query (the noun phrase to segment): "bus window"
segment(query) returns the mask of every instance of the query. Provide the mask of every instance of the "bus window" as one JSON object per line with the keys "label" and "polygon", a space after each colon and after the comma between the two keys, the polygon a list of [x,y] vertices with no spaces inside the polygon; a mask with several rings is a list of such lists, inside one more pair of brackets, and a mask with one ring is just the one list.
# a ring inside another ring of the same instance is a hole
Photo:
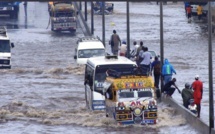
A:
{"label": "bus window", "polygon": [[120,92],[119,94],[119,98],[134,98],[134,92]]}
{"label": "bus window", "polygon": [[126,75],[133,74],[134,66],[132,65],[101,65],[97,67],[96,66],[95,80],[102,81],[104,81],[105,80],[107,75],[106,76],[106,72],[109,68],[110,69],[114,70],[120,73],[125,75],[126,73]]}
{"label": "bus window", "polygon": [[85,86],[87,83],[89,86],[93,86],[93,69],[88,66],[86,66],[85,77],[85,84],[84,82]]}
{"label": "bus window", "polygon": [[139,91],[138,93],[138,97],[152,97],[152,92],[150,91]]}

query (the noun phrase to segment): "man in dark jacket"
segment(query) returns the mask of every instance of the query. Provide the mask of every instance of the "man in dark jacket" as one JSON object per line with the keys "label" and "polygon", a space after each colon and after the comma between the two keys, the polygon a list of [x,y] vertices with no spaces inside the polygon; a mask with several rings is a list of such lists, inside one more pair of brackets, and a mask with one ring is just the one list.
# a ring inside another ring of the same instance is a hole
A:
{"label": "man in dark jacket", "polygon": [[187,84],[186,82],[185,87],[182,91],[182,95],[181,93],[183,99],[183,103],[184,107],[188,108],[190,98],[191,99],[193,99],[193,92],[191,88],[191,86],[188,82]]}
{"label": "man in dark jacket", "polygon": [[151,66],[151,70],[152,70],[154,75],[155,87],[158,88],[159,88],[159,84],[161,72],[161,62],[159,61],[157,56],[156,56],[154,61],[152,62]]}
{"label": "man in dark jacket", "polygon": [[[181,93],[181,91],[179,89],[176,85],[175,83],[176,82],[176,78],[173,78],[172,80],[165,84],[163,88],[163,91],[162,92],[166,93],[167,95],[171,97],[175,90],[175,88],[178,90],[179,93]],[[171,87],[171,86],[174,86],[174,87]],[[174,88],[174,87],[176,87]]]}
{"label": "man in dark jacket", "polygon": [[119,36],[116,32],[116,30],[113,30],[113,34],[111,36],[110,42],[111,48],[111,52],[112,50],[113,55],[118,55],[119,48],[119,44],[121,47],[121,40]]}

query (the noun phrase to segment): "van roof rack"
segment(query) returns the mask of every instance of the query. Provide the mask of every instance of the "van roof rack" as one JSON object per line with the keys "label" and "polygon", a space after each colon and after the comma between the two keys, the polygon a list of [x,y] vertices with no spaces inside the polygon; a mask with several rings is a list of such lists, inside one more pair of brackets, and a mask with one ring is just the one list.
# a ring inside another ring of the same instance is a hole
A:
{"label": "van roof rack", "polygon": [[77,42],[82,42],[95,41],[101,41],[99,37],[97,35],[96,37],[92,36],[86,36],[82,38],[81,38],[76,42],[79,43]]}
{"label": "van roof rack", "polygon": [[105,58],[108,59],[118,59],[118,56],[116,55],[106,55]]}

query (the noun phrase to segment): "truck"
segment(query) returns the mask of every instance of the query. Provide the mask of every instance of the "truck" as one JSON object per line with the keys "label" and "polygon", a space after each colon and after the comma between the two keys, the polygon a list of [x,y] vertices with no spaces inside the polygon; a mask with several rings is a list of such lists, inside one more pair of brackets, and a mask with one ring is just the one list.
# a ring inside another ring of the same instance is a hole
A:
{"label": "truck", "polygon": [[18,18],[19,6],[19,4],[22,2],[17,2],[19,1],[15,2],[0,2],[0,14],[6,14],[10,16],[10,18],[14,19]]}
{"label": "truck", "polygon": [[54,4],[52,6],[51,4],[50,14],[51,26],[51,30],[54,31],[58,32],[65,31],[76,32],[77,24],[76,16],[77,14],[73,4],[70,2],[60,2],[56,1],[52,3]]}
{"label": "truck", "polygon": [[11,67],[11,48],[15,47],[14,46],[14,43],[11,43],[10,38],[8,37],[6,28],[2,26],[0,26],[0,68],[2,69],[6,69],[4,68],[10,69]]}
{"label": "truck", "polygon": [[[94,14],[101,15],[102,15],[102,7],[104,3],[102,2],[93,2],[93,6]],[[113,13],[114,5],[114,4],[109,2],[105,2],[105,5],[104,14],[108,15]]]}

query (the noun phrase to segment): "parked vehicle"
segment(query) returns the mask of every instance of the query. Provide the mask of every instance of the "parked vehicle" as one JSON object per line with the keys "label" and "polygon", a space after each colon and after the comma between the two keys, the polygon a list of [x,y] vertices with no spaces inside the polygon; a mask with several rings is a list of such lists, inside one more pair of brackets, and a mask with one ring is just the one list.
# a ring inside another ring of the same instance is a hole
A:
{"label": "parked vehicle", "polygon": [[111,117],[115,119],[118,123],[123,124],[142,124],[140,125],[149,124],[156,124],[157,120],[157,107],[156,94],[156,90],[154,87],[154,82],[152,77],[150,76],[141,76],[134,74],[132,75],[118,75],[117,77],[111,76],[107,77],[105,83],[104,81],[104,86],[106,110],[106,117]]}
{"label": "parked vehicle", "polygon": [[77,13],[75,9],[73,4],[70,2],[59,2],[55,1],[54,3],[53,1],[53,5],[51,5],[50,13],[51,25],[51,30],[54,31],[65,31],[76,32],[77,26],[77,22],[76,17]]}
{"label": "parked vehicle", "polygon": [[20,3],[22,3],[17,1],[15,2],[0,2],[0,14],[6,14],[10,16],[10,18],[16,18],[14,19],[18,18],[19,6]]}
{"label": "parked vehicle", "polygon": [[10,38],[8,37],[6,28],[1,26],[0,29],[0,68],[6,68],[10,69],[11,67],[11,48],[15,47],[14,46],[14,44],[10,42]]}
{"label": "parked vehicle", "polygon": [[99,57],[93,57],[88,59],[87,62],[85,70],[85,83],[84,81],[85,89],[85,95],[86,105],[88,109],[93,110],[104,110],[105,108],[105,98],[103,94],[103,84],[105,80],[107,75],[106,73],[108,69],[113,69],[118,71],[123,74],[132,74],[135,67],[136,68],[137,67],[136,63],[133,62],[125,57],[117,56],[103,56]]}
{"label": "parked vehicle", "polygon": [[[94,9],[93,7],[94,13],[95,14],[101,15],[102,14],[102,10],[103,2],[95,2],[93,3],[94,5]],[[107,15],[113,13],[114,5],[114,4],[109,2],[105,2],[105,14]]]}
{"label": "parked vehicle", "polygon": [[155,51],[151,50],[147,51],[150,52],[152,56],[151,62],[153,62],[156,56],[159,57],[161,56],[157,55],[157,53]]}
{"label": "parked vehicle", "polygon": [[87,59],[91,57],[105,56],[105,48],[101,40],[97,37],[84,37],[80,39],[77,42],[77,49],[76,47],[75,52],[74,59],[76,59],[77,64],[85,64],[87,63]]}

